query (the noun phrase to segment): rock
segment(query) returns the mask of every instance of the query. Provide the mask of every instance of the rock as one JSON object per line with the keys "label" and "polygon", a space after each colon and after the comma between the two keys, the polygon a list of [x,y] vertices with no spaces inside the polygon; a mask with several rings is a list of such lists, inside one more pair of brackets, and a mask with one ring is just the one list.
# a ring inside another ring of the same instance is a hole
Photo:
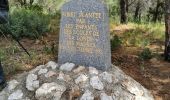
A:
{"label": "rock", "polygon": [[56,79],[65,81],[65,77],[64,79],[65,76],[63,72],[60,72],[58,78]]}
{"label": "rock", "polygon": [[100,99],[103,100],[113,100],[112,96],[109,96],[105,93],[101,93],[100,95]]}
{"label": "rock", "polygon": [[57,72],[51,71],[50,71],[44,75],[46,76],[44,77],[49,78],[53,76],[58,74],[55,73]]}
{"label": "rock", "polygon": [[32,100],[30,98],[26,97],[24,97],[26,98],[22,100]]}
{"label": "rock", "polygon": [[112,74],[114,77],[114,84],[118,83],[126,78],[127,76],[121,69],[116,66],[112,65],[112,71],[111,69],[112,73]]}
{"label": "rock", "polygon": [[65,75],[64,77],[65,81],[69,82],[69,81],[73,79],[69,76],[71,75]]}
{"label": "rock", "polygon": [[75,73],[79,73],[84,70],[85,70],[85,67],[84,66],[80,66],[76,69],[72,71]]}
{"label": "rock", "polygon": [[38,75],[45,74],[49,71],[45,68],[46,69],[40,69],[38,73]]}
{"label": "rock", "polygon": [[72,70],[75,66],[75,64],[71,63],[66,63],[60,66],[60,68],[61,71],[72,71]]}
{"label": "rock", "polygon": [[8,98],[8,100],[22,100],[23,96],[23,92],[21,90],[17,90],[13,92]]}
{"label": "rock", "polygon": [[141,89],[140,85],[137,84],[139,83],[134,83],[133,81],[125,80],[121,83],[123,87],[124,86],[129,92],[138,96],[142,96],[144,94],[142,89]]}
{"label": "rock", "polygon": [[80,96],[81,94],[79,87],[80,86],[75,85],[77,86],[73,86],[71,89],[71,91],[69,91],[69,100],[73,100],[75,98]]}
{"label": "rock", "polygon": [[34,69],[29,72],[29,74],[33,74],[37,71],[45,67],[44,65],[40,65],[38,66]]}
{"label": "rock", "polygon": [[122,85],[118,84],[119,85],[116,85],[112,88],[114,88],[113,91],[112,98],[115,100],[119,99],[120,100],[135,100],[135,95],[132,94],[123,88]]}
{"label": "rock", "polygon": [[39,88],[39,81],[36,79],[38,78],[37,75],[33,74],[29,74],[27,77],[26,82],[26,87],[29,91],[33,91],[38,88]]}
{"label": "rock", "polygon": [[[122,91],[117,93],[115,93],[117,94],[112,96],[113,100],[117,100],[119,97],[119,100],[144,100],[142,99],[135,99],[135,96],[132,94],[128,92]],[[143,99],[146,100],[151,100],[149,99]]]}
{"label": "rock", "polygon": [[89,67],[89,71],[90,75],[98,75],[98,73],[99,73],[97,69],[93,67]]}
{"label": "rock", "polygon": [[151,93],[140,84],[130,77],[129,77],[121,83],[124,88],[132,94],[134,94],[136,99],[137,98],[139,98],[135,100],[154,100],[154,99]]}
{"label": "rock", "polygon": [[113,75],[108,73],[109,72],[102,72],[104,73],[100,74],[100,77],[105,81],[109,83],[112,83],[112,79]]}
{"label": "rock", "polygon": [[46,65],[47,68],[51,67],[54,71],[58,66],[58,64],[57,63],[53,61],[49,61]]}
{"label": "rock", "polygon": [[104,88],[103,84],[99,78],[98,76],[92,76],[94,77],[90,78],[90,85],[95,89],[99,90],[103,90]]}
{"label": "rock", "polygon": [[4,90],[0,92],[0,100],[7,100],[8,98],[8,92],[7,94]]}
{"label": "rock", "polygon": [[87,75],[81,74],[76,80],[75,78],[75,83],[78,84],[82,82],[88,81],[86,80],[88,79]]}
{"label": "rock", "polygon": [[94,97],[92,93],[88,90],[87,89],[80,99],[81,100],[94,100]]}
{"label": "rock", "polygon": [[64,91],[65,92],[66,91],[66,87],[64,85],[60,85],[56,83],[52,82],[53,83],[44,83],[38,90],[37,88],[36,95],[36,99],[41,100],[60,100],[61,97]]}
{"label": "rock", "polygon": [[[85,69],[80,67],[79,67],[72,71],[76,71],[74,72],[70,72],[60,71],[57,67],[56,71],[48,68],[43,68],[42,66],[38,68],[32,72],[36,72],[30,74],[29,72],[15,76],[16,79],[8,82],[8,87],[4,89],[3,90],[0,94],[0,100],[9,100],[14,98],[16,100],[35,100],[33,99],[40,100],[72,100],[78,98],[76,99],[87,100],[94,100],[92,99],[101,100],[151,100],[155,100],[154,99],[151,93],[145,88],[143,86],[127,75],[117,67],[115,66],[112,67],[109,72],[101,72],[94,68],[89,68],[85,67]],[[42,77],[38,77],[38,73],[44,73]],[[46,70],[53,70],[46,73]],[[44,84],[40,86],[39,88],[39,84]],[[63,81],[58,81],[60,80],[65,80]],[[26,84],[22,84],[26,82]],[[89,71],[87,70],[90,69]]]}
{"label": "rock", "polygon": [[16,80],[11,80],[8,84],[8,90],[11,91],[17,87],[18,84],[19,86],[19,82]]}
{"label": "rock", "polygon": [[65,75],[61,70],[57,79],[63,81],[69,82],[71,79],[72,78],[68,75]]}

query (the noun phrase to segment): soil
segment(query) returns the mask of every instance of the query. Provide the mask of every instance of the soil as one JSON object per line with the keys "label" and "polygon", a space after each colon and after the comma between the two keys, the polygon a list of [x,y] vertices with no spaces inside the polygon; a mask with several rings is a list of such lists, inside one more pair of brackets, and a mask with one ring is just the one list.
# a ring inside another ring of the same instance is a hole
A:
{"label": "soil", "polygon": [[[170,63],[166,62],[162,60],[156,60],[156,58],[151,59],[153,60],[147,61],[143,61],[138,58],[138,56],[128,53],[127,53],[125,48],[120,48],[118,49],[113,51],[112,54],[112,63],[115,65],[120,67],[125,73],[133,78],[141,84],[152,92],[155,98],[155,100],[169,100],[170,96]],[[156,61],[151,61],[154,60]],[[120,52],[122,53],[119,53]]]}

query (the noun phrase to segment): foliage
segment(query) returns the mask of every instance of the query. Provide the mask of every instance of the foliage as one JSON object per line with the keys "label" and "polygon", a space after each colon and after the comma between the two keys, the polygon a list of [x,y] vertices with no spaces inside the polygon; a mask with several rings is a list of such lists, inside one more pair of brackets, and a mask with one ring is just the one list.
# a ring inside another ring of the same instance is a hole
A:
{"label": "foliage", "polygon": [[[18,9],[15,9],[11,14],[10,12],[10,17],[8,26],[7,26],[9,29],[16,37],[21,38],[23,37],[34,38],[34,39],[37,38],[45,33],[49,31],[49,16],[46,15],[36,10],[33,10],[22,8]],[[9,33],[7,32],[9,31],[5,32],[3,33]]]}
{"label": "foliage", "polygon": [[124,32],[123,33],[122,39],[122,43],[127,46],[135,46],[144,48],[145,47],[149,46],[151,42],[155,41],[160,42],[158,41],[163,42],[165,37],[165,36],[164,32],[165,34],[165,28],[164,24],[158,23],[142,23],[138,24],[134,23],[129,23],[128,26],[133,27],[129,29]]}
{"label": "foliage", "polygon": [[61,15],[60,12],[56,12],[55,14],[50,15],[50,17],[51,15],[49,24],[50,30],[51,32],[56,33],[56,32],[59,33],[59,30],[60,26],[59,28],[60,24],[60,19]]}
{"label": "foliage", "polygon": [[123,43],[127,45],[140,47],[144,47],[149,45],[150,41],[150,39],[148,38],[144,38],[144,35],[148,35],[147,34],[143,32],[146,32],[140,29],[137,28],[133,30],[130,30],[124,33],[124,37],[122,38],[124,38]]}
{"label": "foliage", "polygon": [[112,40],[111,38],[111,48],[112,50],[116,48],[121,46],[122,40],[121,42],[120,36],[119,38],[116,34]]}
{"label": "foliage", "polygon": [[33,11],[37,11],[42,13],[43,11],[43,7],[38,5],[31,5],[29,8],[29,10]]}
{"label": "foliage", "polygon": [[147,60],[152,58],[152,53],[150,49],[149,48],[145,48],[139,55],[139,58],[143,60]]}

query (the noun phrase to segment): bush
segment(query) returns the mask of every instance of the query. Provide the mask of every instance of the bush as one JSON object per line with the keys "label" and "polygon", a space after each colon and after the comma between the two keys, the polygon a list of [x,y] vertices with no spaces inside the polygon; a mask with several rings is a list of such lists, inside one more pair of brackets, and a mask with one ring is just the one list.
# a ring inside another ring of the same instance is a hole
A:
{"label": "bush", "polygon": [[149,48],[145,48],[139,55],[140,59],[144,60],[148,60],[152,58],[152,53],[150,49]]}
{"label": "bush", "polygon": [[22,8],[18,9],[15,9],[10,15],[10,19],[9,21],[10,25],[8,25],[9,28],[12,33],[19,38],[26,37],[31,38],[35,38],[33,39],[37,38],[45,33],[49,31],[49,16],[46,15],[36,10],[33,10]]}
{"label": "bush", "polygon": [[116,34],[112,40],[111,38],[111,48],[112,50],[120,46],[121,46],[122,43],[120,38],[119,38]]}

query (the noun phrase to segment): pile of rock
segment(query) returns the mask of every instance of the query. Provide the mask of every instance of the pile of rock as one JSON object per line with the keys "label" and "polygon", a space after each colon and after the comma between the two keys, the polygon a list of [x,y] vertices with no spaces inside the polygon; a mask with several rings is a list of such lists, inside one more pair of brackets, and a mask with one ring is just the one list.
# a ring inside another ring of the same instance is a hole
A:
{"label": "pile of rock", "polygon": [[95,100],[93,99],[102,100],[153,100],[153,97],[150,92],[137,82],[130,77],[124,74],[118,67],[114,66],[111,67],[108,72],[103,72],[92,67],[85,68],[84,66],[76,66],[75,64],[71,63],[66,63],[60,66],[56,63],[52,61],[51,61],[46,64],[47,65],[42,65],[38,66],[34,69],[29,72],[26,72],[22,74],[15,76],[14,80],[12,80],[8,82],[8,86],[0,93],[0,100],[75,100],[73,99],[82,100]]}

